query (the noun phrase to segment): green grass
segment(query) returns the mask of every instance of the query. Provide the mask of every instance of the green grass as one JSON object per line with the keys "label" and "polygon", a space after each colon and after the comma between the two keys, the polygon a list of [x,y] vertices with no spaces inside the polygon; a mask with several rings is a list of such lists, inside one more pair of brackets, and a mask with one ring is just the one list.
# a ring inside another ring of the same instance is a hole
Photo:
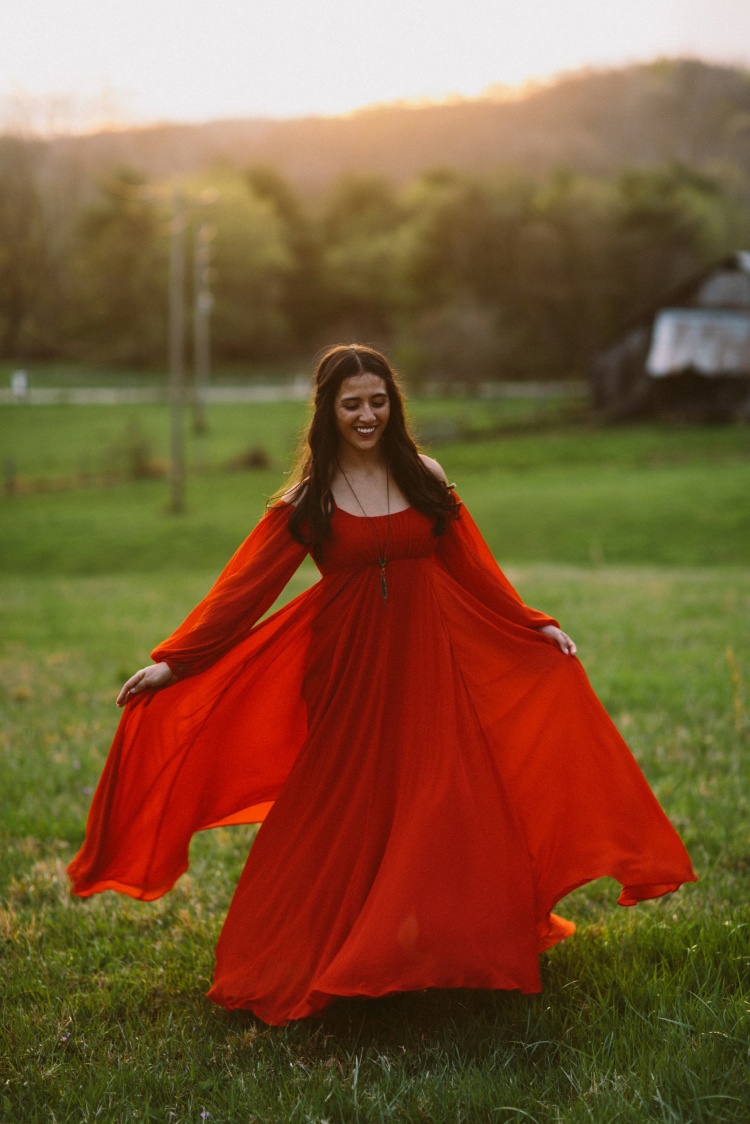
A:
{"label": "green grass", "polygon": [[[41,483],[125,470],[128,448],[145,439],[155,462],[166,465],[169,447],[169,415],[166,406],[152,405],[92,406],[15,404],[0,407],[0,454],[4,463],[12,459],[21,482]],[[283,402],[252,405],[212,406],[209,412],[211,427],[205,436],[194,436],[186,424],[186,451],[189,465],[197,470],[221,469],[233,458],[253,446],[262,445],[276,464],[277,476],[287,469],[290,453],[305,422],[307,407],[303,403]]]}
{"label": "green grass", "polygon": [[[669,465],[750,463],[750,427],[695,427],[645,425],[628,429],[580,429],[508,435],[492,441],[482,439],[524,407],[518,400],[415,399],[409,405],[417,429],[437,453],[447,452],[454,473],[482,472],[488,464],[511,473],[578,467],[596,470],[603,465],[658,470]],[[121,467],[123,447],[133,440],[134,431],[149,440],[155,459],[166,461],[169,445],[169,416],[165,406],[35,406],[16,404],[0,407],[0,461],[14,460],[20,480],[56,479]],[[212,405],[208,412],[210,427],[205,437],[187,433],[189,463],[203,470],[217,470],[251,446],[264,445],[275,464],[276,474],[283,473],[308,413],[305,403],[285,402],[237,405]]]}
{"label": "green grass", "polygon": [[[164,480],[9,497],[0,508],[0,1121],[17,1121],[402,1122],[746,1122],[750,1117],[750,835],[750,702],[749,441],[746,429],[637,428],[456,441],[434,447],[527,600],[558,615],[576,639],[591,679],[688,845],[702,881],[665,900],[619,910],[613,883],[599,881],[569,897],[560,910],[579,924],[577,936],[544,956],[542,996],[479,992],[429,993],[335,1004],[323,1017],[279,1030],[207,1003],[215,939],[254,832],[247,828],[217,830],[195,838],[190,871],[166,899],[147,905],[108,895],[81,902],[68,896],[64,868],[80,843],[86,811],[118,718],[113,698],[120,683],[199,598],[278,483],[304,409],[288,405],[212,411],[211,435],[194,444],[187,516],[166,516]],[[119,410],[10,408],[0,412],[0,449],[27,477],[75,475],[82,451],[114,441],[129,416]],[[490,416],[484,403],[415,403],[424,425],[462,410],[462,432],[481,428]],[[232,455],[262,441],[275,461],[265,473],[231,473],[222,467]],[[155,408],[138,414],[160,457],[166,438],[165,413]],[[315,576],[306,564],[286,591],[294,595]]]}
{"label": "green grass", "polygon": [[[488,465],[483,473],[452,468],[452,448],[439,454],[498,557],[516,563],[544,558],[574,565],[641,563],[676,565],[734,565],[750,563],[750,463],[666,466],[658,470],[601,466],[594,471],[563,467],[518,473]],[[188,486],[188,514],[177,518],[166,513],[168,490],[165,481],[150,481],[111,488],[0,498],[0,573],[92,574],[123,570],[145,574],[188,568],[218,569],[254,524],[282,478],[277,471],[212,474],[193,479]]]}
{"label": "green grass", "polygon": [[[580,429],[438,443],[431,446],[479,520],[496,555],[515,562],[548,559],[575,565],[643,563],[674,565],[737,565],[750,563],[750,428],[740,426],[705,428],[644,426],[625,430]],[[0,497],[0,573],[97,574],[122,569],[150,574],[167,569],[218,568],[256,520],[266,499],[282,482],[307,411],[301,403],[272,403],[252,406],[212,407],[208,435],[189,438],[188,514],[180,518],[165,514],[169,490],[165,479],[124,482],[115,488],[89,487]],[[169,439],[164,407],[10,407],[0,408],[0,462],[14,461],[20,481],[75,482],[76,476],[123,469],[132,433],[147,438],[155,459],[164,463]],[[417,427],[455,417],[469,432],[492,420],[497,403],[418,400],[412,405]],[[253,472],[230,471],[227,464],[249,447],[265,448],[271,467]]]}
{"label": "green grass", "polygon": [[[117,719],[113,696],[120,680],[202,592],[211,575],[201,572],[151,577],[8,578],[3,582],[0,755],[0,944],[4,991],[0,1053],[0,1120],[159,1120],[243,1120],[418,1121],[745,1121],[750,1111],[747,1046],[750,1036],[747,879],[750,872],[748,722],[744,689],[733,684],[732,668],[748,674],[750,579],[743,570],[580,569],[543,565],[510,572],[529,600],[560,614],[575,635],[595,686],[618,722],[691,850],[702,881],[671,898],[625,911],[614,906],[614,887],[604,880],[570,897],[562,911],[580,924],[577,937],[545,956],[541,997],[466,992],[407,995],[371,1002],[342,1001],[321,1018],[277,1031],[214,1008],[202,997],[210,979],[213,946],[253,830],[220,830],[195,839],[190,872],[166,899],[146,906],[108,895],[81,903],[67,895],[64,868],[80,842],[85,813]],[[293,593],[313,575],[299,574]]]}

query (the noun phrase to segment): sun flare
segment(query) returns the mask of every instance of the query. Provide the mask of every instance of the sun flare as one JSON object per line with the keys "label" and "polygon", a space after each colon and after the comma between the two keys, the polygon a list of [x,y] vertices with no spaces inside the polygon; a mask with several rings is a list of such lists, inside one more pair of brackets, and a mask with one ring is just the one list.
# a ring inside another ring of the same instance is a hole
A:
{"label": "sun flare", "polygon": [[340,114],[374,103],[473,96],[498,85],[508,88],[583,66],[605,66],[662,56],[697,54],[707,58],[750,63],[750,33],[745,0],[617,0],[529,0],[523,5],[503,0],[390,0],[376,6],[360,0],[288,0],[287,4],[258,6],[231,0],[218,0],[211,6],[177,0],[102,0],[94,7],[85,0],[41,0],[31,5],[17,5],[3,17],[0,38],[0,108],[6,121],[16,113],[46,117],[52,132],[70,125],[93,128],[154,119],[203,120],[220,117]]}

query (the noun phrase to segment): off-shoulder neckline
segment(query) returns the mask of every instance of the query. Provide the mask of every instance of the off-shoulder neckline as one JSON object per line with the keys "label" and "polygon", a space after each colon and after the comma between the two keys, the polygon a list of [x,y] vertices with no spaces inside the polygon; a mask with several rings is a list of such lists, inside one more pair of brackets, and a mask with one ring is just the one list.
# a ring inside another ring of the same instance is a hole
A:
{"label": "off-shoulder neckline", "polygon": [[363,520],[364,519],[385,519],[392,518],[405,512],[413,510],[412,504],[400,509],[387,514],[375,516],[359,515],[348,511],[340,507],[334,500],[334,510],[351,518]]}
{"label": "off-shoulder neckline", "polygon": [[[405,512],[415,510],[412,505],[399,509],[388,514],[375,516],[357,515],[340,507],[334,500],[334,511],[355,519],[389,519],[402,514]],[[278,502],[271,506],[270,510],[282,510],[285,508],[294,508],[294,504],[282,498]]]}

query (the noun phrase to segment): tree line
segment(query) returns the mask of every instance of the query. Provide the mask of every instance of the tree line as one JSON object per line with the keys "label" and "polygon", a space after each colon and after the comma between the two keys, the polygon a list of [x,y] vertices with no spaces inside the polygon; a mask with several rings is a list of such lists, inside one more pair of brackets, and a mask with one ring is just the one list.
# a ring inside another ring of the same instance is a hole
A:
{"label": "tree line", "polygon": [[[285,362],[305,358],[330,341],[359,339],[383,345],[410,377],[483,381],[582,375],[593,349],[652,301],[710,261],[749,243],[748,184],[736,171],[707,172],[682,164],[627,169],[607,179],[561,170],[539,179],[515,170],[481,175],[439,168],[400,186],[374,174],[345,175],[319,197],[304,196],[272,166],[235,167],[226,162],[182,179],[188,206],[188,244],[201,223],[211,227],[212,346],[215,364]],[[133,169],[117,168],[93,182],[46,160],[43,145],[5,136],[0,139],[0,353],[4,359],[58,358],[164,370],[166,350],[170,182],[148,181]]]}
{"label": "tree line", "polygon": [[[573,72],[546,83],[514,91],[498,87],[477,98],[453,98],[443,103],[373,105],[343,116],[277,119],[243,118],[195,123],[163,123],[85,134],[61,133],[46,140],[53,159],[74,162],[90,176],[120,164],[140,169],[149,178],[159,179],[171,173],[189,174],[226,159],[241,167],[266,164],[278,169],[302,193],[322,193],[344,173],[366,169],[402,186],[433,167],[450,167],[481,175],[512,166],[541,180],[562,165],[593,176],[615,176],[621,168],[678,161],[708,171],[720,164],[731,165],[750,177],[750,70],[692,59],[665,59],[621,67]],[[26,127],[21,116],[15,129]]]}

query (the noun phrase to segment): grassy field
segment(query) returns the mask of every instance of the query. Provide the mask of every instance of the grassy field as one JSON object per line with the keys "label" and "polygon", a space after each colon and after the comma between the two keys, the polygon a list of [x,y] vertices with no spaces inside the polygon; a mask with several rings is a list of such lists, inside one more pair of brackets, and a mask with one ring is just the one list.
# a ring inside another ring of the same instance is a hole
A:
{"label": "grassy field", "polygon": [[[509,561],[549,560],[578,565],[636,563],[738,565],[750,562],[750,427],[695,428],[646,426],[618,432],[582,428],[481,439],[504,407],[493,402],[418,401],[412,407],[417,428],[428,432],[448,422],[475,437],[429,445],[474,511],[497,555]],[[167,485],[163,478],[121,482],[115,489],[96,486],[97,473],[125,472],[129,454],[145,445],[154,464],[163,466],[168,446],[167,411],[161,407],[0,407],[0,462],[15,464],[20,492],[0,503],[0,572],[90,574],[122,569],[150,574],[167,569],[218,568],[254,523],[264,503],[284,478],[307,411],[301,403],[270,403],[261,405],[212,407],[209,434],[189,440],[188,514],[182,518],[166,517]],[[270,467],[252,472],[231,471],[229,464],[253,447],[265,450]],[[30,483],[43,490],[24,491],[21,485]]]}
{"label": "grassy field", "polygon": [[[112,700],[117,686],[198,599],[277,483],[301,415],[289,405],[212,414],[211,448],[190,485],[187,517],[166,516],[164,480],[17,495],[0,500],[0,1003],[0,1121],[66,1121],[467,1121],[747,1121],[750,1117],[750,834],[750,725],[746,685],[750,661],[749,439],[744,429],[584,431],[435,445],[527,600],[559,615],[576,638],[589,674],[688,845],[702,880],[671,898],[618,910],[614,884],[600,881],[568,898],[560,909],[580,926],[576,937],[543,957],[544,994],[428,993],[337,1004],[321,1018],[275,1031],[240,1013],[229,1015],[205,1001],[214,944],[253,830],[217,830],[194,840],[191,870],[167,898],[147,906],[108,895],[82,902],[69,898],[63,869],[80,843],[85,813],[118,717]],[[104,426],[124,423],[93,408],[24,411],[0,415],[0,449],[28,459],[25,475],[75,473],[77,452]],[[265,473],[229,473],[224,460],[262,439],[275,464]],[[141,415],[160,451],[159,413]],[[449,403],[426,403],[421,417],[446,417]],[[315,576],[303,567],[288,592],[294,594]]]}
{"label": "grassy field", "polygon": [[[120,388],[168,386],[168,374],[166,369],[161,370],[100,366],[78,362],[50,361],[41,360],[21,364],[0,362],[0,385],[8,386],[11,375],[20,365],[26,370],[29,387],[105,387]],[[257,364],[249,365],[236,363],[220,365],[214,368],[213,381],[223,385],[235,382],[245,385],[252,383],[263,385],[289,380],[302,372],[303,365],[299,363],[281,363],[262,365]]]}

